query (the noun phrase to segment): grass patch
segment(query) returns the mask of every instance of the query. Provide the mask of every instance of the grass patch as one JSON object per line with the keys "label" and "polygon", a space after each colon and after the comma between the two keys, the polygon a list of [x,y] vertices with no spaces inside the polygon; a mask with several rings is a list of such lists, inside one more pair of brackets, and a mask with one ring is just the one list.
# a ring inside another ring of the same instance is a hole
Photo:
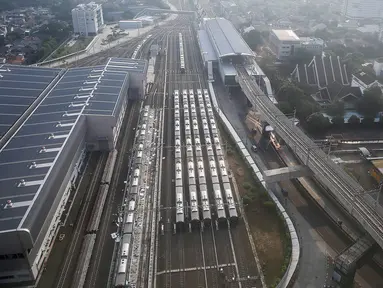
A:
{"label": "grass patch", "polygon": [[230,169],[238,184],[238,189],[243,202],[246,215],[255,244],[265,278],[266,283],[268,287],[275,287],[283,276],[289,264],[291,253],[291,245],[290,236],[284,221],[280,215],[274,202],[272,201],[262,185],[252,171],[248,166],[221,123],[219,123],[222,138],[227,144],[226,148],[228,161]]}
{"label": "grass patch", "polygon": [[87,47],[94,38],[92,37],[85,37],[83,38],[78,38],[75,43],[71,46],[67,46],[65,45],[62,47],[58,48],[56,52],[50,57],[52,59],[57,58],[73,53],[83,50]]}

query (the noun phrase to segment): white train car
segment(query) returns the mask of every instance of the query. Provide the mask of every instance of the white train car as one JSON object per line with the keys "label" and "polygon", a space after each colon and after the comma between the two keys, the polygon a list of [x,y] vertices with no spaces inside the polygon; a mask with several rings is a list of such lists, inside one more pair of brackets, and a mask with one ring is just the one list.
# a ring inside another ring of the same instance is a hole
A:
{"label": "white train car", "polygon": [[212,145],[206,145],[207,153],[209,157],[213,157],[214,155],[214,153]]}
{"label": "white train car", "polygon": [[203,105],[200,105],[200,113],[201,117],[206,117],[206,113],[205,109]]}
{"label": "white train car", "polygon": [[142,124],[140,131],[140,135],[143,136],[145,135],[147,126],[144,122],[144,124]]}
{"label": "white train car", "polygon": [[203,158],[198,158],[197,163],[197,167],[199,182],[199,184],[205,184],[206,186],[206,180],[204,166],[203,162]]}
{"label": "white train car", "polygon": [[175,140],[175,160],[177,160],[182,161],[181,156],[182,158],[181,149],[181,142],[179,137],[176,137]]}
{"label": "white train car", "polygon": [[223,185],[228,209],[230,220],[236,222],[238,219],[238,214],[235,203],[232,193],[232,189],[231,188],[230,183],[224,183]]}
{"label": "white train car", "polygon": [[191,222],[198,222],[200,221],[198,205],[198,201],[196,187],[195,185],[189,185],[189,192],[190,204]]}
{"label": "white train car", "polygon": [[[201,144],[200,141],[197,142],[199,143],[195,142],[196,143],[195,146],[195,153],[198,158],[203,157]],[[197,139],[199,140],[199,138],[195,138]]]}
{"label": "white train car", "polygon": [[115,287],[126,287],[127,283],[126,282],[126,278],[127,260],[125,259],[121,259],[119,263],[115,283]]}
{"label": "white train car", "polygon": [[133,232],[134,218],[135,215],[134,212],[128,212],[128,214],[125,221],[123,233],[126,234],[131,234]]}
{"label": "white train car", "polygon": [[134,187],[138,186],[139,179],[140,173],[140,169],[138,168],[137,167],[134,171],[133,178],[132,187]]}
{"label": "white train car", "polygon": [[136,201],[133,199],[129,201],[128,206],[128,212],[132,212],[134,211],[136,206],[135,207]]}
{"label": "white train car", "polygon": [[219,166],[221,177],[222,184],[223,183],[230,183],[229,180],[228,174],[227,171],[225,164],[225,162],[223,158],[219,158]]}
{"label": "white train car", "polygon": [[211,222],[211,212],[209,200],[208,196],[207,187],[207,186],[203,184],[201,185],[200,186],[200,190],[202,206],[202,211],[203,219],[205,224],[210,224]]}
{"label": "white train car", "polygon": [[194,162],[192,157],[188,158],[188,177],[189,185],[196,185],[195,172]]}
{"label": "white train car", "polygon": [[143,150],[144,148],[143,143],[140,143],[138,146],[136,155],[135,159],[135,163],[136,165],[140,165],[142,162]]}
{"label": "white train car", "polygon": [[175,179],[176,187],[182,187],[183,182],[182,179],[182,164],[180,159],[178,159],[176,160],[175,171]]}
{"label": "white train car", "polygon": [[186,139],[186,154],[188,158],[193,158],[193,148],[192,141],[190,136],[187,136]]}
{"label": "white train car", "polygon": [[130,252],[131,244],[131,234],[127,234],[123,236],[122,243],[121,254],[121,258],[128,258]]}
{"label": "white train car", "polygon": [[179,45],[180,61],[180,71],[181,73],[185,73],[185,64],[184,51],[183,38],[182,33],[179,33]]}
{"label": "white train car", "polygon": [[178,186],[177,188],[176,186],[176,223],[184,223],[185,219],[184,210],[184,201],[183,192],[183,188],[182,186]]}
{"label": "white train car", "polygon": [[221,190],[219,183],[215,184],[213,182],[213,188],[215,204],[217,212],[217,216],[219,222],[220,221],[226,220],[226,215],[223,202]]}
{"label": "white train car", "polygon": [[218,178],[218,174],[215,161],[214,157],[211,157],[209,160],[209,166],[212,179],[212,183],[215,184],[213,183],[218,183],[219,185]]}
{"label": "white train car", "polygon": [[222,148],[220,144],[215,144],[215,147],[216,153],[218,157],[222,157],[224,154]]}

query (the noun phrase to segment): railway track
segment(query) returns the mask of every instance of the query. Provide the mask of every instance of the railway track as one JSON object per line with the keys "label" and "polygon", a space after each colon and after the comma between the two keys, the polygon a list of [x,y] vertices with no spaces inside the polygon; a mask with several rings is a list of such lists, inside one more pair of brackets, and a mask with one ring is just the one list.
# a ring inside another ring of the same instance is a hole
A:
{"label": "railway track", "polygon": [[362,187],[357,183],[340,168],[330,161],[326,156],[301,130],[286,124],[286,117],[274,106],[267,102],[268,99],[264,99],[262,91],[251,81],[242,68],[238,68],[238,72],[242,82],[244,82],[244,90],[251,101],[253,105],[258,105],[260,110],[265,114],[269,121],[277,128],[278,132],[290,145],[296,149],[296,154],[314,171],[315,175],[333,191],[336,191],[335,196],[339,202],[346,206],[347,209],[350,209],[349,213],[357,214],[359,217],[354,216],[367,230],[380,245],[383,246],[383,233],[381,229],[383,218],[371,205],[367,204],[362,196],[363,192]]}
{"label": "railway track", "polygon": [[76,223],[74,223],[74,232],[70,243],[66,251],[66,256],[62,265],[58,278],[58,280],[55,287],[59,288],[66,287],[68,284],[69,279],[68,279],[75,262],[77,261],[78,254],[76,254],[83,237],[87,224],[86,220],[89,216],[89,214],[92,209],[92,203],[95,197],[98,190],[98,185],[100,181],[107,156],[107,153],[102,153],[96,167],[91,181],[88,187],[87,192],[84,199],[82,204],[80,204],[81,208]]}

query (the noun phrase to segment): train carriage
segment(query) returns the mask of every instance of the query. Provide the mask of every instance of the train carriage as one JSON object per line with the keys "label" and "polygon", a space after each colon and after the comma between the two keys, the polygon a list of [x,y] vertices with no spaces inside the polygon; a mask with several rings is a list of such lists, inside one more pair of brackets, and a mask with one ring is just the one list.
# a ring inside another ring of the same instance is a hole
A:
{"label": "train carriage", "polygon": [[180,71],[181,73],[185,73],[185,66],[184,51],[183,38],[181,33],[179,33],[179,44],[180,60]]}
{"label": "train carriage", "polygon": [[133,187],[138,186],[140,171],[140,170],[141,169],[137,168],[134,170],[133,179],[132,185]]}
{"label": "train carriage", "polygon": [[128,212],[124,226],[123,234],[131,234],[133,232],[134,218],[134,212]]}
{"label": "train carriage", "polygon": [[182,179],[182,166],[181,159],[177,159],[176,161],[175,170],[175,179],[176,187],[182,187],[183,182]]}
{"label": "train carriage", "polygon": [[131,244],[131,234],[125,234],[122,239],[121,258],[128,258],[130,252]]}
{"label": "train carriage", "polygon": [[126,270],[127,260],[125,259],[121,259],[119,265],[119,266],[116,277],[115,282],[115,287],[126,287]]}
{"label": "train carriage", "polygon": [[175,188],[176,194],[176,222],[178,227],[176,228],[182,228],[183,225],[185,221],[184,208],[183,189],[182,185]]}
{"label": "train carriage", "polygon": [[197,164],[197,168],[199,179],[199,183],[202,184],[206,184],[206,180],[204,168],[203,159],[201,156],[199,159],[198,157]]}
{"label": "train carriage", "polygon": [[212,145],[206,145],[207,153],[209,157],[213,157],[214,155],[214,153]]}
{"label": "train carriage", "polygon": [[210,205],[208,197],[207,186],[203,184],[201,185],[200,186],[200,190],[202,206],[202,212],[204,224],[205,226],[209,226],[211,223],[211,212]]}
{"label": "train carriage", "polygon": [[222,157],[224,154],[223,152],[220,144],[215,144],[215,150],[218,157]]}
{"label": "train carriage", "polygon": [[189,185],[189,190],[190,206],[190,210],[191,216],[190,218],[193,226],[197,223],[201,222],[200,221],[198,206],[198,200],[196,186],[194,185]]}
{"label": "train carriage", "polygon": [[223,202],[221,190],[219,183],[215,183],[214,185],[213,183],[214,198],[216,207],[217,215],[217,219],[220,223],[222,220],[222,222],[226,221],[226,215]]}
{"label": "train carriage", "polygon": [[238,220],[238,214],[235,203],[232,193],[232,189],[231,188],[230,183],[224,183],[223,185],[226,199],[229,216],[232,223],[236,223]]}

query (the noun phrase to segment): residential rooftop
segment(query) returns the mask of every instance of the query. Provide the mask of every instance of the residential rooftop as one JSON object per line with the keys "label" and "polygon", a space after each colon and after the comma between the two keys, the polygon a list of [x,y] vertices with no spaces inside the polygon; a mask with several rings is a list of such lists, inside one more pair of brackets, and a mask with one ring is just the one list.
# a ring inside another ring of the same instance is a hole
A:
{"label": "residential rooftop", "polygon": [[294,31],[290,30],[279,30],[273,29],[272,31],[280,41],[299,41],[300,39],[295,33]]}

